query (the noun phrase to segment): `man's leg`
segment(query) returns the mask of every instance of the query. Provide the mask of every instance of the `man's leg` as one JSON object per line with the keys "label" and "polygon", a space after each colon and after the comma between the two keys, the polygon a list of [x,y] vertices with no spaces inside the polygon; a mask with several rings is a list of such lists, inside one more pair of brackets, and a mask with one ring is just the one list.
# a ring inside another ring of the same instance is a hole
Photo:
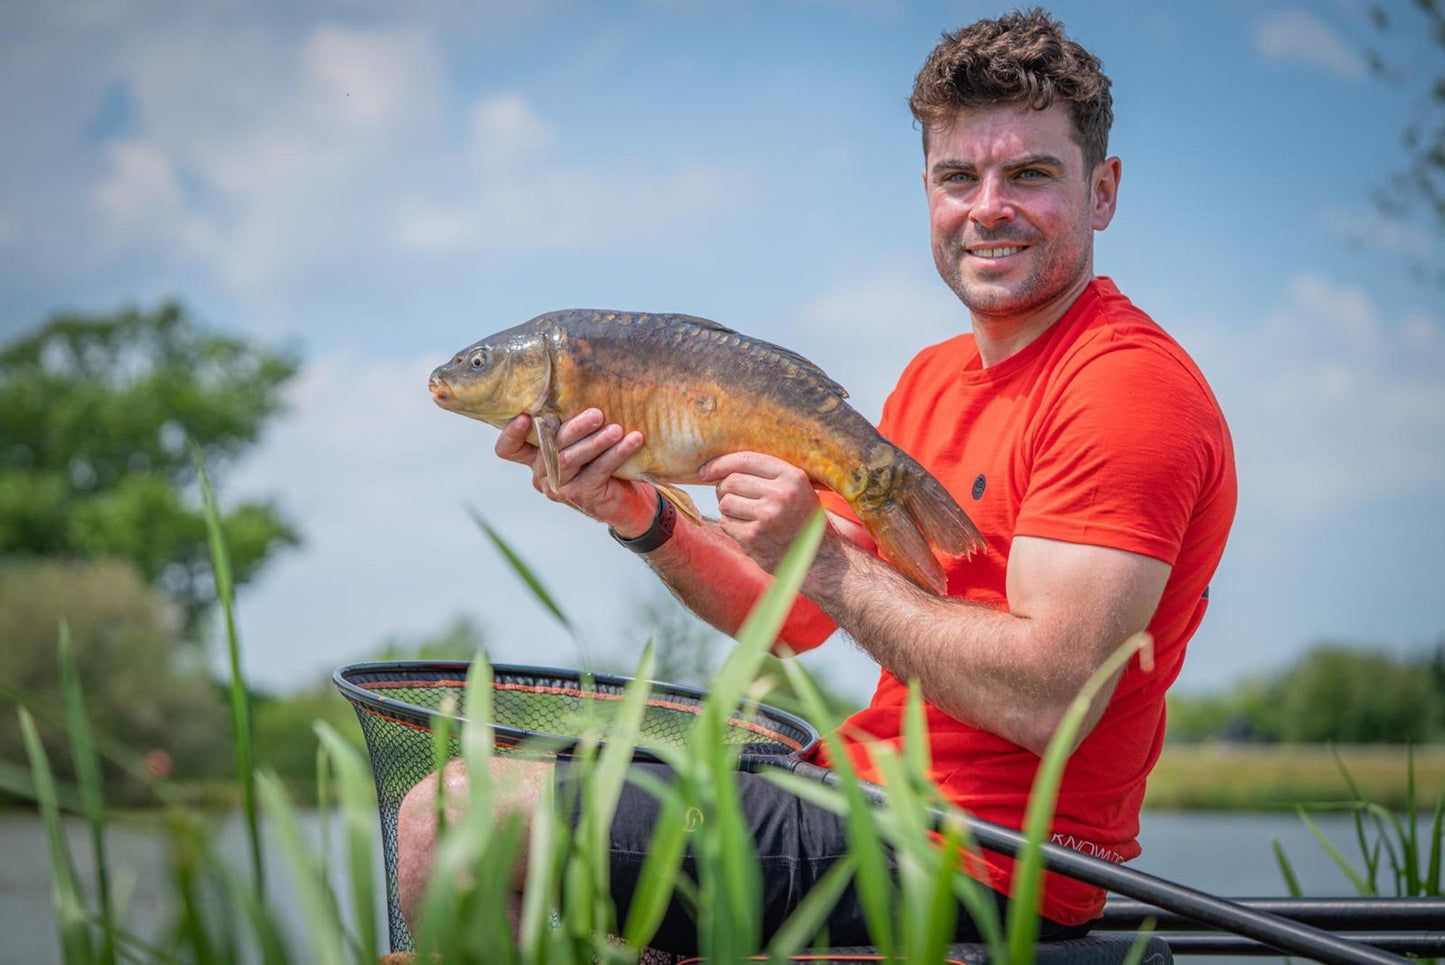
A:
{"label": "man's leg", "polygon": [[[434,866],[437,830],[436,810],[438,781],[436,775],[429,775],[407,793],[399,808],[397,832],[397,888],[401,909],[408,926],[414,933],[419,922],[421,904]],[[523,829],[518,865],[513,872],[513,891],[519,895],[524,882],[532,816],[538,806],[544,787],[553,780],[553,763],[545,761],[494,756],[491,765],[495,822],[499,824],[515,815],[522,821]],[[462,819],[469,794],[468,782],[463,760],[457,759],[450,762],[442,771],[447,807],[447,821],[450,826]],[[517,920],[515,902],[511,911],[514,927]]]}

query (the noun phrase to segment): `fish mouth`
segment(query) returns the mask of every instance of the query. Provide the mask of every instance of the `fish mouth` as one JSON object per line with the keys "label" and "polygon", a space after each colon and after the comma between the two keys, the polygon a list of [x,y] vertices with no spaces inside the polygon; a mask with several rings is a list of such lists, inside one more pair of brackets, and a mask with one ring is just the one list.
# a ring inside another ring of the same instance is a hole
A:
{"label": "fish mouth", "polygon": [[428,381],[428,388],[436,404],[445,407],[447,403],[451,402],[454,398],[449,387],[445,382],[433,377]]}

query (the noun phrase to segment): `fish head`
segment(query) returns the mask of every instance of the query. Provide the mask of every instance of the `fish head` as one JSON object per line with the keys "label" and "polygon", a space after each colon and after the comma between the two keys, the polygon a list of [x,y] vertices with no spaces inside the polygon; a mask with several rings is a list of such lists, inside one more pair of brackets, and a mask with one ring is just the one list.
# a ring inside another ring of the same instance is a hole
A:
{"label": "fish head", "polygon": [[536,414],[546,400],[551,379],[551,358],[544,329],[529,323],[490,336],[470,345],[432,371],[429,381],[429,389],[436,404],[445,409],[500,427],[521,413]]}

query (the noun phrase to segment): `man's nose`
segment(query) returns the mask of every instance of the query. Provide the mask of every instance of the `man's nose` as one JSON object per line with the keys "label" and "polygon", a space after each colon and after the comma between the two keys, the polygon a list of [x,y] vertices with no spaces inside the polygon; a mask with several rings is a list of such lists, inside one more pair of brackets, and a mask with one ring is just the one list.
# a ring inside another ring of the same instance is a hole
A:
{"label": "man's nose", "polygon": [[997,177],[986,177],[981,180],[970,213],[970,219],[987,228],[1012,219],[1014,215],[1013,205],[1005,184]]}

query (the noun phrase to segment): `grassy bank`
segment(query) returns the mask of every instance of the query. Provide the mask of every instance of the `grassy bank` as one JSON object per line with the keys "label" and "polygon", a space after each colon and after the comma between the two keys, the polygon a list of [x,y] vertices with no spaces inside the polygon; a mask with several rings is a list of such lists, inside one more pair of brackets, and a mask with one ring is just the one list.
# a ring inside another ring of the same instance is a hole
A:
{"label": "grassy bank", "polygon": [[[1272,809],[1307,802],[1348,801],[1349,790],[1327,745],[1260,745],[1211,742],[1199,744],[1167,744],[1148,782],[1145,807],[1157,809]],[[1407,795],[1407,749],[1400,745],[1352,745],[1338,748],[1340,757],[1368,799],[1394,809],[1403,808]],[[1445,794],[1445,745],[1434,745],[1414,748],[1416,799],[1423,807],[1430,807]]]}

